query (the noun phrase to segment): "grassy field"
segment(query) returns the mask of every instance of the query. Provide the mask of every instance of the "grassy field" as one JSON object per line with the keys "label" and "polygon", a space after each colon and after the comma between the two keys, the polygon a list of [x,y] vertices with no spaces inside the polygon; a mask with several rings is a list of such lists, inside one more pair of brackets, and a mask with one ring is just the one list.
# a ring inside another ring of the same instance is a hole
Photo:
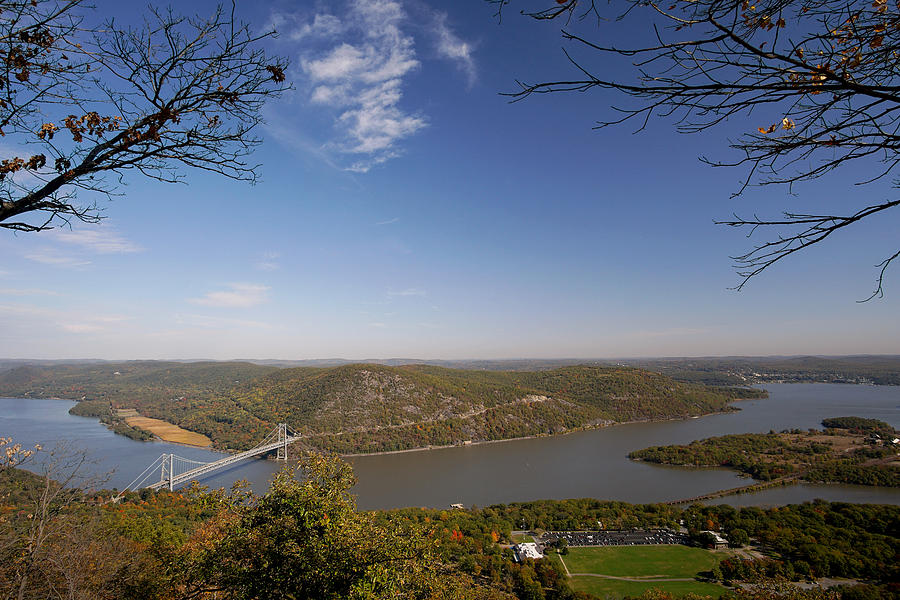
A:
{"label": "grassy field", "polygon": [[125,421],[129,426],[136,427],[148,431],[165,441],[203,447],[209,446],[211,441],[204,435],[186,430],[165,421],[144,417],[136,416],[126,418]]}
{"label": "grassy field", "polygon": [[677,545],[649,545],[651,546],[597,547],[582,547],[572,548],[564,559],[570,573],[594,573],[622,577],[662,576],[668,578],[692,578],[700,571],[710,570],[719,560],[715,554],[707,550]]}
{"label": "grassy field", "polygon": [[[726,590],[719,585],[693,581],[698,572],[710,570],[724,555],[697,548],[674,545],[646,546],[571,548],[563,559],[570,574],[584,573],[645,580],[641,581],[625,581],[585,575],[573,575],[570,581],[574,589],[590,593],[603,598],[620,598],[626,595],[638,595],[651,588],[658,588],[676,595],[692,593],[717,597]],[[548,557],[557,563],[561,559],[552,552]],[[661,581],[661,579],[686,579],[689,581]]]}
{"label": "grassy field", "polygon": [[572,578],[570,582],[574,590],[589,593],[605,600],[618,600],[626,596],[638,596],[648,590],[655,588],[665,591],[677,597],[691,593],[716,599],[727,590],[723,587],[713,584],[693,581],[685,582],[633,582],[581,576]]}

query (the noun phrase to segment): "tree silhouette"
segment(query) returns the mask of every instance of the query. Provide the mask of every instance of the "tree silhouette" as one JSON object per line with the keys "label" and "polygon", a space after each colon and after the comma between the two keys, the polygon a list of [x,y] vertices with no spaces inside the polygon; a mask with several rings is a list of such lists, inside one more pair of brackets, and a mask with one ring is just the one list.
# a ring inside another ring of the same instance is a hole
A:
{"label": "tree silhouette", "polygon": [[[260,45],[272,33],[256,34],[220,6],[209,18],[187,17],[151,8],[141,26],[121,27],[114,21],[94,26],[87,23],[79,0],[0,0],[0,155],[0,217],[0,227],[18,231],[40,231],[74,220],[97,223],[102,217],[95,197],[112,195],[123,174],[131,169],[163,182],[181,181],[180,166],[195,167],[237,179],[254,181],[256,165],[246,162],[248,153],[260,142],[252,133],[260,123],[262,102],[286,89],[284,59],[267,56]],[[77,194],[88,192],[89,201],[80,203]]]}
{"label": "tree silhouette", "polygon": [[[538,0],[545,8],[521,11],[536,20],[565,20],[564,40],[593,53],[598,60],[590,65],[566,52],[577,74],[571,79],[533,83],[518,82],[521,89],[508,94],[517,101],[533,94],[611,89],[635,100],[624,107],[612,107],[613,116],[598,123],[597,128],[634,121],[641,130],[653,116],[674,118],[678,131],[692,133],[715,127],[730,117],[769,114],[733,143],[739,158],[728,162],[704,160],[715,166],[745,166],[749,172],[735,197],[751,185],[792,184],[817,178],[859,158],[880,162],[878,172],[860,185],[889,176],[900,160],[900,60],[900,11],[886,0],[687,0],[621,0],[600,6],[592,0],[557,0],[549,6]],[[777,219],[735,217],[719,223],[749,230],[748,237],[762,228],[775,235],[733,259],[741,280],[736,289],[777,262],[826,239],[839,230],[900,205],[898,198],[880,202],[851,205],[844,214],[806,214],[787,212]],[[627,49],[604,44],[591,35],[573,32],[579,21],[593,21],[599,26],[621,27],[620,20],[640,20],[652,42]],[[633,62],[633,76],[619,79],[607,75],[611,56],[627,57]],[[882,295],[886,269],[900,254],[899,250],[879,263],[876,287],[869,299]],[[513,0],[487,0],[498,5],[498,14]]]}

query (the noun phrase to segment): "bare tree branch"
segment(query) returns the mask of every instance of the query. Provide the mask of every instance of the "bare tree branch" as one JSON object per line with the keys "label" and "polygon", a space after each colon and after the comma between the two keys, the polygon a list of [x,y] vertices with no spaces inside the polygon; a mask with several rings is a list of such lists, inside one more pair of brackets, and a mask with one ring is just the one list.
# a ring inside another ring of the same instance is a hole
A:
{"label": "bare tree branch", "polygon": [[94,200],[82,204],[78,192],[109,197],[114,192],[116,179],[131,168],[160,182],[183,182],[182,166],[195,167],[239,180],[255,181],[258,165],[246,161],[249,154],[261,141],[253,134],[262,121],[260,110],[265,101],[290,87],[285,81],[286,60],[267,56],[260,45],[272,33],[256,34],[220,6],[210,18],[185,17],[168,10],[151,8],[142,26],[120,28],[115,21],[87,29],[79,12],[81,0],[0,2],[0,135],[17,144],[22,155],[0,160],[0,227],[20,231],[41,231],[72,220],[94,223],[103,218]]}
{"label": "bare tree branch", "polygon": [[[877,172],[857,184],[869,183],[891,174],[900,160],[900,13],[885,0],[671,0],[662,5],[654,0],[625,0],[609,5],[619,12],[605,19],[593,1],[565,0],[542,8],[521,11],[537,20],[566,19],[567,27],[573,26],[572,15],[596,14],[598,26],[631,17],[641,19],[654,43],[624,48],[592,41],[593,35],[564,30],[561,36],[574,47],[596,56],[594,67],[565,53],[577,72],[573,78],[535,83],[518,82],[520,89],[506,94],[513,102],[538,94],[608,89],[620,92],[631,101],[626,106],[611,108],[617,116],[598,122],[598,129],[635,120],[641,130],[653,116],[674,118],[678,131],[691,134],[709,129],[734,116],[769,115],[731,145],[740,155],[732,161],[703,160],[712,166],[745,166],[748,174],[734,196],[742,194],[749,185],[792,184],[815,179],[860,158],[879,164]],[[749,227],[750,235],[763,228],[777,232],[773,239],[734,259],[742,280],[736,289],[742,289],[749,280],[782,259],[825,240],[836,231],[898,205],[898,200],[848,211],[848,216],[785,214],[785,219],[739,218],[721,223],[737,227]],[[607,76],[613,57],[630,57],[635,76],[623,79]],[[897,254],[875,266],[879,269],[875,292],[868,299],[882,296],[885,273]],[[503,6],[513,0],[487,0]]]}

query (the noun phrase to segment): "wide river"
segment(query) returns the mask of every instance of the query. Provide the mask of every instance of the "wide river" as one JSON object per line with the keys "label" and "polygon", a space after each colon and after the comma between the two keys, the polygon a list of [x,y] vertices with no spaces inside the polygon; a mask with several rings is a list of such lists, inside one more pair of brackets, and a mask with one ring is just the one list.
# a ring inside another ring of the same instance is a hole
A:
{"label": "wide river", "polygon": [[[590,497],[639,503],[665,501],[695,496],[751,482],[726,469],[687,469],[646,464],[626,459],[630,451],[654,445],[678,444],[722,434],[819,427],[822,418],[852,415],[879,419],[900,427],[900,387],[823,384],[775,384],[765,386],[771,397],[734,403],[741,411],[685,420],[629,424],[565,435],[442,449],[350,458],[359,482],[354,489],[360,508],[373,509],[412,506],[445,507],[452,503],[481,506],[518,501]],[[94,462],[90,468],[99,473],[111,473],[105,487],[125,487],[162,453],[173,452],[182,457],[204,461],[216,460],[224,455],[202,449],[157,442],[138,442],[112,433],[95,419],[68,415],[72,401],[0,398],[0,437],[8,436],[25,445],[41,444],[47,448],[65,440],[89,453]],[[736,505],[769,505],[793,503],[819,498],[836,501],[900,504],[900,489],[883,489],[860,486],[800,484],[731,497],[718,501]],[[228,486],[237,479],[247,479],[260,491],[280,465],[272,460],[250,460],[209,477],[202,482],[213,487]]]}

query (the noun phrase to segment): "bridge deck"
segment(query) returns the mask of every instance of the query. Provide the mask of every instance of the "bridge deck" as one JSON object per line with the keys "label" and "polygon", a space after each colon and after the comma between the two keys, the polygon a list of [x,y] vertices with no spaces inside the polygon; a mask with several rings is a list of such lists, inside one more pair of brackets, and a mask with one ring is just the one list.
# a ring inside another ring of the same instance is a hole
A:
{"label": "bridge deck", "polygon": [[[286,441],[277,441],[233,455],[228,456],[220,460],[205,464],[175,476],[172,481],[172,485],[178,485],[240,461],[249,458],[270,452],[299,440],[301,436],[295,436],[286,438]],[[169,480],[165,479],[150,485],[146,487],[155,490],[170,486]]]}

